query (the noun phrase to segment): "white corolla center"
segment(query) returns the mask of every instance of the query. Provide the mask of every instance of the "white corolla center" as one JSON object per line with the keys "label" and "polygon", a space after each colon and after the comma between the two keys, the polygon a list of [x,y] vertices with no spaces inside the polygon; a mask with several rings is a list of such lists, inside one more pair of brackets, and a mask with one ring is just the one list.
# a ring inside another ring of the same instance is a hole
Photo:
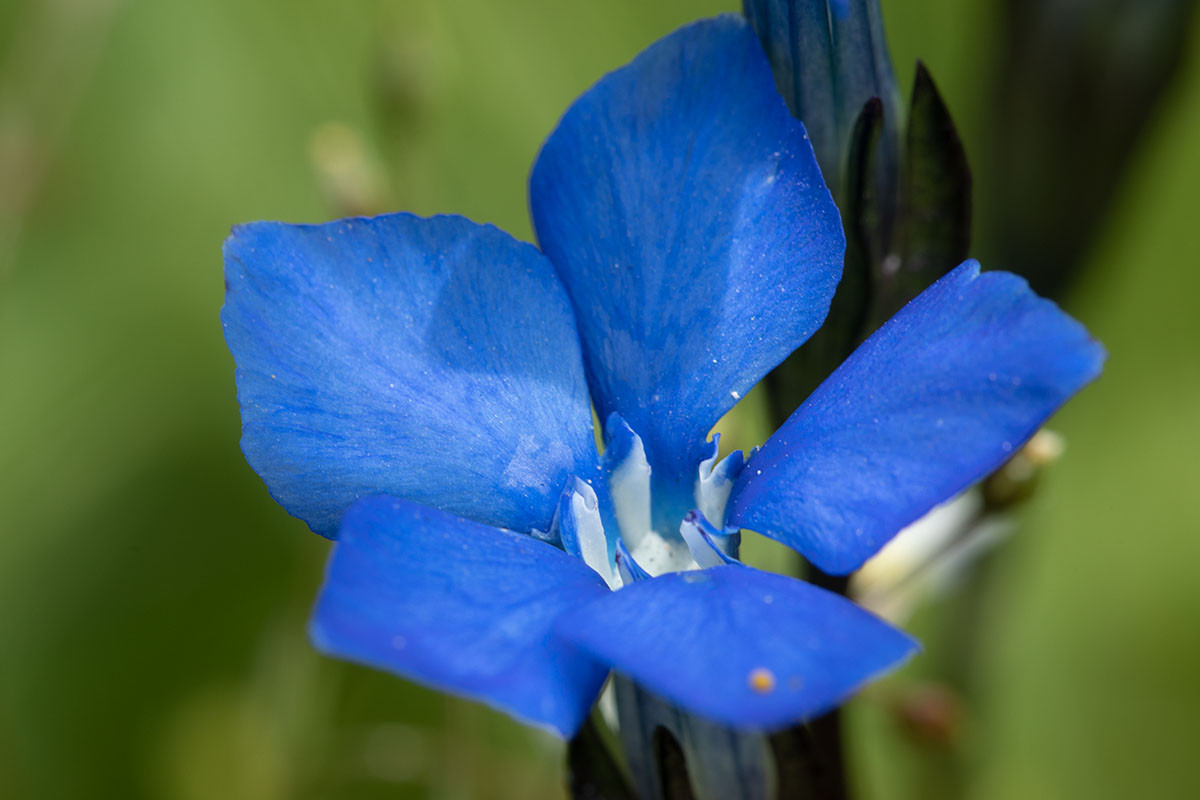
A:
{"label": "white corolla center", "polygon": [[576,521],[576,537],[580,554],[584,561],[601,575],[612,589],[619,586],[616,574],[609,562],[607,541],[595,493],[591,486],[583,482],[579,482],[576,492],[571,496],[570,509]]}
{"label": "white corolla center", "polygon": [[[702,532],[699,522],[688,519],[681,520],[678,530],[658,531],[652,527],[652,510],[651,469],[641,438],[632,432],[632,443],[625,457],[611,472],[609,486],[614,505],[621,541],[639,567],[651,576],[710,567],[723,563],[730,545],[728,537]],[[709,523],[718,527],[723,525],[726,506],[734,479],[744,462],[740,451],[719,460],[714,440],[712,456],[700,463],[693,493],[695,507]]]}
{"label": "white corolla center", "polygon": [[718,440],[714,439],[712,456],[700,462],[695,490],[696,507],[710,523],[719,527],[723,525],[727,503],[736,478],[746,462],[741,451],[735,451],[720,460],[716,445]]}
{"label": "white corolla center", "polygon": [[652,576],[673,572],[700,568],[685,543],[676,536],[666,536],[652,528],[651,467],[647,460],[642,439],[634,433],[631,446],[625,457],[611,472],[609,483],[621,539],[632,557],[640,567]]}
{"label": "white corolla center", "polygon": [[681,523],[680,532],[694,560],[700,568],[706,568],[718,566],[726,562],[726,555],[709,532],[705,530],[699,521],[688,517]]}
{"label": "white corolla center", "polygon": [[668,573],[699,569],[700,565],[692,555],[686,543],[681,539],[669,540],[655,531],[651,530],[643,533],[636,547],[630,550],[631,555],[644,570],[652,576]]}
{"label": "white corolla center", "polygon": [[549,538],[559,538],[564,550],[579,557],[602,577],[612,590],[620,587],[622,583],[609,554],[609,545],[599,507],[598,499],[592,485],[575,477],[569,491],[565,492],[554,517]]}
{"label": "white corolla center", "polygon": [[619,463],[606,462],[609,495],[612,501],[610,529],[605,528],[607,510],[602,510],[595,491],[589,483],[574,477],[561,498],[550,532],[540,537],[560,542],[564,550],[583,559],[614,590],[637,579],[718,566],[736,557],[736,536],[726,534],[721,528],[730,491],[745,461],[739,451],[719,460],[715,438],[712,443],[712,455],[699,464],[692,497],[694,511],[680,520],[675,530],[656,530],[653,526],[651,469],[642,440],[626,426],[621,430],[628,446]]}
{"label": "white corolla center", "polygon": [[609,489],[614,505],[617,523],[626,546],[635,556],[642,539],[653,533],[651,526],[651,468],[646,457],[642,440],[635,434],[628,454],[612,472],[609,479]]}

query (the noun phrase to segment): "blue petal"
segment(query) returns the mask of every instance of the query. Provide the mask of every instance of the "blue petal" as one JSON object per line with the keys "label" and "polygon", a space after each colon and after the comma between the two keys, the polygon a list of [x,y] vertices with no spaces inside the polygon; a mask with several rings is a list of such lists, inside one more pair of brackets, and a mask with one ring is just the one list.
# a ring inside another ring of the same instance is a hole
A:
{"label": "blue petal", "polygon": [[555,630],[641,685],[695,714],[733,727],[772,730],[809,718],[837,705],[870,679],[900,663],[918,649],[914,640],[839,596],[799,581],[736,564],[696,571],[673,573],[633,584],[561,617]]}
{"label": "blue petal", "polygon": [[393,498],[375,497],[362,500],[346,514],[311,624],[312,640],[326,653],[391,672],[438,689],[483,701],[524,721],[546,725],[569,737],[586,717],[608,671],[551,634],[560,612],[609,593],[599,576],[579,560],[550,545],[527,536],[486,526]]}
{"label": "blue petal", "polygon": [[567,475],[592,476],[597,461],[589,402],[572,310],[550,264],[537,250],[490,226],[481,226],[459,217],[421,218],[399,213],[368,219],[349,219],[316,226],[262,222],[239,227],[225,245],[227,294],[222,316],[227,342],[236,360],[245,454],[277,500],[321,534],[333,536],[344,511],[359,497],[386,492],[492,524],[524,531],[548,528]]}
{"label": "blue petal", "polygon": [[617,411],[643,440],[654,472],[656,507],[663,501],[661,481],[673,481],[680,506],[675,522],[690,508],[698,463],[708,456],[704,436],[719,417],[761,378],[813,333],[823,320],[841,273],[844,244],[839,219],[800,123],[791,117],[775,86],[763,51],[743,18],[726,16],[689,25],[651,46],[627,66],[606,76],[570,108],[541,151],[531,178],[531,208],[539,241],[559,272],[576,309],[590,384],[601,420]]}
{"label": "blue petal", "polygon": [[845,574],[857,568],[901,529],[996,468],[1014,453],[1070,396],[1099,375],[1105,354],[1084,328],[1049,301],[1036,297],[1021,278],[1000,271],[980,275],[978,262],[967,261],[912,301],[868,340],[820,386],[747,464],[732,492],[728,522],[758,531],[795,548],[826,573]]}

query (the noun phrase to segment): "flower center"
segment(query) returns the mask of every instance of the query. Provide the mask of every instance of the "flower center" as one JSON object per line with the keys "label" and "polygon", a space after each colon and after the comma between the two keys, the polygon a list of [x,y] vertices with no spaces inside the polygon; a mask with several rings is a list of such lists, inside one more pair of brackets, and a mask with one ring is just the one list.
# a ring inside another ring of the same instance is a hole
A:
{"label": "flower center", "polygon": [[[711,443],[711,455],[697,465],[689,511],[679,514],[664,514],[656,507],[651,478],[652,472],[641,437],[620,419],[610,419],[605,463],[609,474],[609,486],[618,528],[616,534],[624,548],[637,564],[651,576],[718,565],[726,557],[735,555],[737,542],[720,530],[724,523],[725,508],[733,482],[745,462],[740,451],[719,460],[716,438]],[[655,519],[665,519],[674,523],[674,529],[653,525]]]}
{"label": "flower center", "polygon": [[566,551],[583,559],[615,589],[630,582],[671,572],[682,572],[717,566],[736,559],[741,534],[722,530],[726,504],[735,479],[745,464],[740,451],[719,460],[716,436],[710,443],[710,454],[696,465],[690,496],[669,496],[655,501],[651,468],[642,439],[618,415],[612,415],[606,430],[607,447],[601,459],[611,505],[601,502],[590,483],[573,477],[561,496],[549,534],[534,534],[560,543]]}

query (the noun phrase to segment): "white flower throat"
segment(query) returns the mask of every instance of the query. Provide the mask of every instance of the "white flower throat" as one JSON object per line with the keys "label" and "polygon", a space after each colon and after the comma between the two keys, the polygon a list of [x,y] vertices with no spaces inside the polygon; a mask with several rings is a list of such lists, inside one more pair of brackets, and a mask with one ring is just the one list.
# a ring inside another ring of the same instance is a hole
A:
{"label": "white flower throat", "polygon": [[[716,439],[711,442],[713,454],[698,465],[692,499],[699,514],[685,514],[676,530],[656,530],[653,525],[652,472],[641,437],[627,428],[624,434],[630,437],[629,447],[618,463],[607,464],[608,484],[616,531],[606,531],[603,513],[592,485],[576,478],[569,502],[560,503],[553,527],[565,549],[583,558],[614,590],[640,577],[718,566],[736,556],[737,538],[723,531],[726,504],[735,479],[745,463],[739,450],[719,460]],[[621,564],[622,558],[632,558],[633,564]]]}

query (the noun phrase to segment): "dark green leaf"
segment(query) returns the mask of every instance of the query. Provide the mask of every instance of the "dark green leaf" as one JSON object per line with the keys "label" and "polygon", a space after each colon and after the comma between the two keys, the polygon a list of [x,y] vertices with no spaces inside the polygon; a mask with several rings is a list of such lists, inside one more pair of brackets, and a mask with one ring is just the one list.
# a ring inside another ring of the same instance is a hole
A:
{"label": "dark green leaf", "polygon": [[876,294],[872,310],[873,323],[882,323],[907,302],[968,256],[971,225],[971,177],[965,151],[950,115],[925,66],[918,61],[908,120],[898,222],[891,252],[877,263]]}

